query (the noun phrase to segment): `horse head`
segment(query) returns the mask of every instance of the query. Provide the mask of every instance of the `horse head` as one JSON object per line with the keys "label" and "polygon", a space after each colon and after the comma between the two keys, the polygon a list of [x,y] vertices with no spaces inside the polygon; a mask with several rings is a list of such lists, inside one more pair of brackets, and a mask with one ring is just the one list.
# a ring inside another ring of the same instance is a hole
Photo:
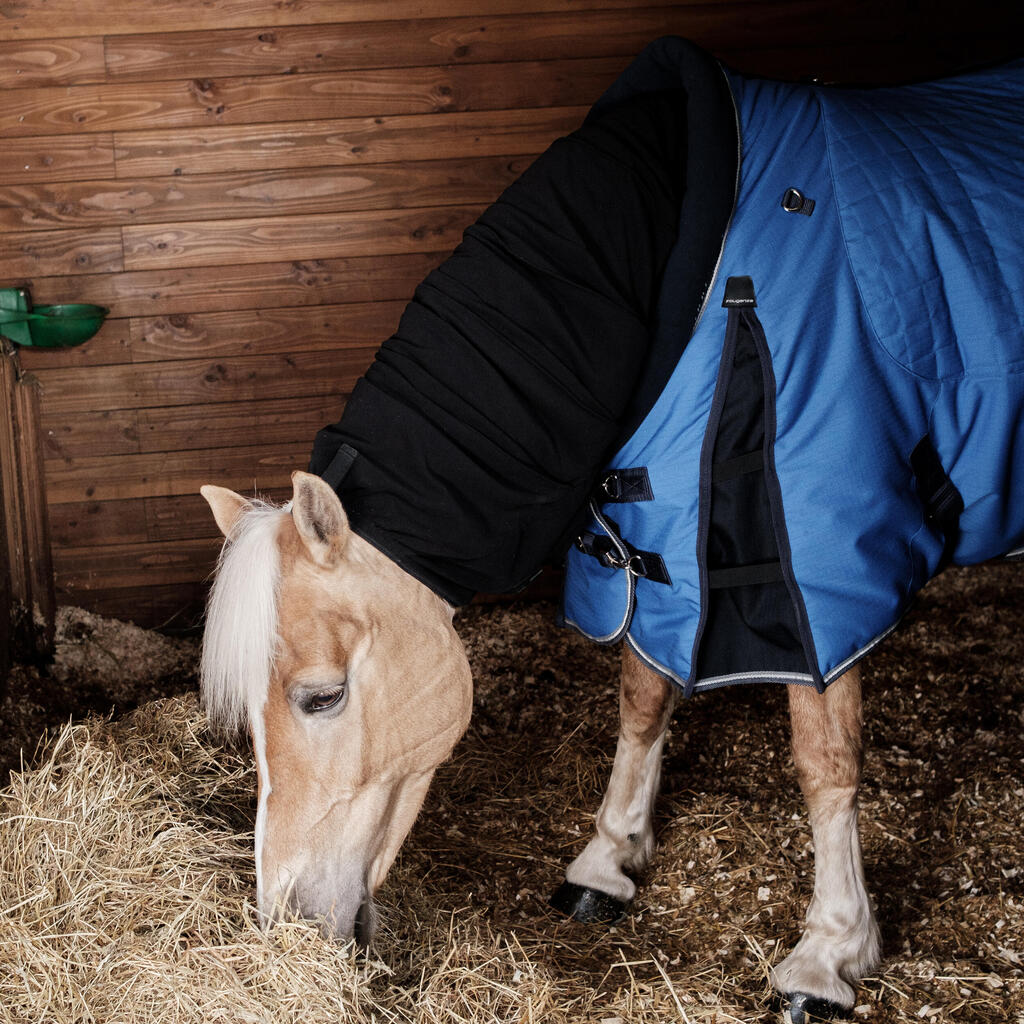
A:
{"label": "horse head", "polygon": [[368,941],[373,931],[372,899],[415,820],[436,767],[447,758],[467,726],[471,708],[471,673],[462,645],[453,628],[451,607],[351,530],[338,496],[321,478],[296,471],[291,504],[280,508],[246,499],[222,487],[201,488],[225,539],[209,604],[202,659],[202,692],[211,721],[227,730],[249,727],[259,776],[255,840],[258,909],[266,922],[286,911],[320,921],[326,933]]}

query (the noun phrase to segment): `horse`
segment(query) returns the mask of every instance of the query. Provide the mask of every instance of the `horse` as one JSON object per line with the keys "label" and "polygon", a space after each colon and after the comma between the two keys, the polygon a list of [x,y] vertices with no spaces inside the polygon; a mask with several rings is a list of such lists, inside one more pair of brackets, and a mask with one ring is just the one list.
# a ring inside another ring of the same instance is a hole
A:
{"label": "horse", "polygon": [[[892,281],[879,281],[854,234],[862,207],[843,205],[851,184],[832,168],[845,110],[817,87],[748,86],[682,40],[662,40],[643,53],[572,137],[555,144],[467,233],[457,252],[419,287],[399,326],[351,397],[340,423],[317,434],[309,471],[294,471],[292,500],[280,508],[210,484],[201,490],[225,539],[209,600],[202,659],[202,693],[211,722],[250,731],[259,779],[255,846],[258,910],[268,923],[287,910],[318,921],[331,936],[368,942],[374,931],[373,898],[416,818],[434,774],[467,728],[472,704],[471,669],[453,624],[453,609],[476,591],[515,590],[549,558],[568,558],[565,620],[599,642],[623,642],[616,758],[590,841],[569,866],[552,903],[579,921],[607,921],[625,912],[655,845],[652,817],[666,729],[678,697],[732,682],[778,682],[787,685],[794,759],[815,846],[815,876],[803,934],[771,976],[791,1024],[832,1017],[853,1008],[856,983],[881,962],[880,934],[865,880],[858,833],[858,795],[863,755],[860,659],[895,624],[918,587],[950,560],[969,562],[1007,552],[1024,542],[1021,415],[1011,416],[1006,452],[979,485],[962,473],[962,462],[977,462],[969,433],[957,434],[958,462],[942,420],[949,385],[986,369],[989,392],[1024,409],[1024,394],[1009,368],[1019,351],[1021,307],[1004,309],[981,357],[956,344],[894,350],[883,293],[862,313],[864,288],[907,287],[906,259]],[[763,241],[775,266],[787,264],[780,232],[804,232],[793,261],[807,262],[807,246],[832,251],[831,220],[844,235],[850,263],[804,274],[801,295],[836,294],[836,315],[794,326],[776,313],[791,284],[764,271],[752,254]],[[809,469],[809,437],[828,431],[853,414],[883,468],[867,494],[859,454],[850,455],[841,474]],[[904,110],[949,106],[951,92],[890,90],[841,100],[867,104],[893,152]],[[798,148],[809,187],[780,189],[772,167],[784,148],[758,140],[773,122],[796,132],[827,120],[817,165],[812,134]],[[847,366],[832,321],[851,321],[872,335],[854,345],[865,369],[849,403],[801,389]],[[1002,84],[974,79],[967,85],[974,117],[981,97],[1003,101]],[[799,336],[811,368],[791,366],[788,335]],[[878,404],[901,390],[913,393],[908,412]],[[863,506],[867,525],[850,527],[851,510]],[[1021,260],[998,269],[1019,283]],[[862,565],[867,550],[879,552],[880,570]],[[690,434],[697,452],[684,463],[682,440]],[[847,137],[863,139],[859,112]],[[999,202],[1021,205],[1020,188]],[[814,515],[799,512],[802,491]]]}

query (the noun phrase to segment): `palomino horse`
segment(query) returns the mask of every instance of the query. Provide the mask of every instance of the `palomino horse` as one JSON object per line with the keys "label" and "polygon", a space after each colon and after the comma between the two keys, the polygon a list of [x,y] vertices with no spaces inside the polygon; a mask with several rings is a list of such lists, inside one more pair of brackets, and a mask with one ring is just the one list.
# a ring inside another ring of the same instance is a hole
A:
{"label": "palomino horse", "polygon": [[270,920],[281,906],[320,920],[333,935],[370,938],[373,897],[412,824],[433,774],[468,725],[472,680],[451,611],[475,592],[513,591],[550,559],[568,559],[565,620],[598,642],[624,642],[618,749],[594,834],[552,902],[584,921],[620,914],[654,845],[651,818],[667,721],[676,695],[735,682],[772,681],[788,685],[795,760],[813,831],[817,872],[803,936],[772,976],[793,1024],[853,1007],[855,983],[880,960],[879,935],[863,877],[856,816],[862,756],[859,660],[897,621],[916,591],[948,561],[978,562],[1024,545],[1024,255],[1021,251],[1024,65],[930,86],[848,93],[740,79],[682,40],[661,40],[641,56],[572,136],[555,144],[470,228],[456,253],[425,281],[349,401],[340,423],[317,434],[310,473],[295,472],[292,503],[278,509],[209,485],[202,490],[226,539],[211,597],[203,658],[203,691],[213,721],[251,730],[259,777],[256,852],[259,909]]}
{"label": "palomino horse", "polygon": [[[436,767],[447,758],[469,722],[472,698],[471,672],[453,623],[451,607],[350,529],[337,494],[319,477],[295,471],[293,499],[284,509],[250,501],[224,488],[207,485],[201,490],[229,544],[225,544],[209,607],[203,654],[204,695],[210,719],[226,727],[249,726],[260,780],[255,843],[258,907],[268,921],[284,906],[323,923],[334,935],[369,940],[373,929],[372,899],[415,820]],[[794,952],[773,972],[776,989],[791,995],[794,1010],[824,1000],[852,1007],[854,983],[880,961],[879,934],[864,882],[857,827],[857,793],[862,765],[860,673],[855,667],[820,695],[806,686],[789,686],[794,752],[814,838],[817,873],[805,931]],[[622,661],[619,739],[608,789],[596,817],[596,834],[567,870],[567,882],[579,888],[581,912],[610,898],[626,904],[636,891],[629,874],[643,868],[654,850],[652,810],[658,786],[662,745],[675,700],[674,687],[627,650]]]}

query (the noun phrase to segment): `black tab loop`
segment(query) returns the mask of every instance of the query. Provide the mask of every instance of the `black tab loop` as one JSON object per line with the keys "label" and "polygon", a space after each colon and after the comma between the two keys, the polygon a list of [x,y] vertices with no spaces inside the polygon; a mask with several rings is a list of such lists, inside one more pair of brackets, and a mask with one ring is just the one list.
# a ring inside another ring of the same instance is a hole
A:
{"label": "black tab loop", "polygon": [[358,456],[358,452],[347,444],[342,444],[330,462],[321,475],[331,488],[336,490],[348,472]]}
{"label": "black tab loop", "polygon": [[795,188],[789,188],[785,192],[781,202],[782,208],[788,212],[802,214],[808,216],[812,215],[815,205],[815,201],[807,197],[799,190]]}
{"label": "black tab loop", "polygon": [[751,276],[735,276],[727,279],[725,293],[722,304],[723,308],[752,308],[757,306],[755,291]]}
{"label": "black tab loop", "polygon": [[597,499],[599,503],[613,502],[618,503],[640,502],[653,500],[654,497],[646,467],[636,467],[634,468],[616,469],[608,471],[601,480],[598,488]]}

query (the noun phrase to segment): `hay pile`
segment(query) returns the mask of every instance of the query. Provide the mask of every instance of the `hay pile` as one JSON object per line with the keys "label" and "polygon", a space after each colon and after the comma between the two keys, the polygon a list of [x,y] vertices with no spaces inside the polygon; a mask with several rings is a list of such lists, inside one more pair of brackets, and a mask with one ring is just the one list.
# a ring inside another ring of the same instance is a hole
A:
{"label": "hay pile", "polygon": [[[247,751],[220,748],[207,732],[192,695],[153,702],[116,721],[95,719],[61,729],[36,767],[16,775],[0,798],[0,1021],[89,1024],[177,1022],[547,1022],[732,1024],[776,1020],[767,1003],[767,971],[795,941],[809,893],[810,838],[788,755],[784,692],[768,688],[735,689],[698,699],[676,713],[659,810],[659,850],[632,913],[613,930],[569,925],[546,909],[546,899],[584,839],[615,749],[616,657],[552,627],[548,606],[470,609],[460,620],[479,681],[474,725],[433,788],[425,809],[382,893],[383,928],[369,956],[326,941],[301,922],[261,933],[253,912],[253,773]],[[1020,569],[1002,567],[947,574],[924,595],[918,612],[872,662],[866,686],[869,744],[863,833],[870,884],[880,911],[887,958],[881,973],[861,986],[856,1019],[875,1022],[1024,1022],[1024,839],[1020,835],[1024,792],[1024,642]]]}

